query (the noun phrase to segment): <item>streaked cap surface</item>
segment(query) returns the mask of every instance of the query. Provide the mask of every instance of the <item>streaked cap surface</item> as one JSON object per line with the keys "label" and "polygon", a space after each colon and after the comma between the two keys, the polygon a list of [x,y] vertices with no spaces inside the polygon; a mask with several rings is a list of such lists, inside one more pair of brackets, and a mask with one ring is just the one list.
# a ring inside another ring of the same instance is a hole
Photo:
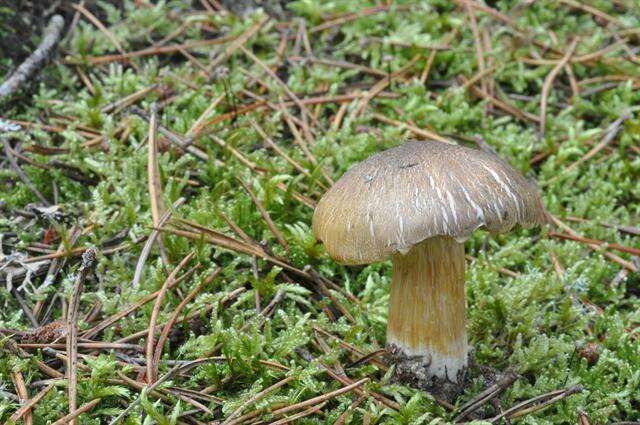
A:
{"label": "streaked cap surface", "polygon": [[544,208],[536,188],[507,163],[496,156],[479,150],[437,142],[410,141],[399,146],[376,154],[350,168],[319,201],[313,217],[313,232],[317,239],[323,242],[328,252],[336,261],[346,264],[365,264],[384,260],[397,253],[405,253],[415,244],[435,236],[449,236],[463,241],[476,229],[483,226],[489,231],[495,233],[506,232],[517,224],[528,227],[545,222]]}

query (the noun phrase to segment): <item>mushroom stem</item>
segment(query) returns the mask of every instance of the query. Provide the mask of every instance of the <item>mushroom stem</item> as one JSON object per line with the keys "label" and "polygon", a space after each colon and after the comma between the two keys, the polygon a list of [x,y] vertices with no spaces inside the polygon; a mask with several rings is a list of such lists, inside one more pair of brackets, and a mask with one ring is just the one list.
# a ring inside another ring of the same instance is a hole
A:
{"label": "mushroom stem", "polygon": [[396,358],[396,376],[411,374],[410,380],[433,381],[433,377],[461,384],[467,365],[468,347],[466,329],[466,297],[464,285],[465,262],[464,257],[464,246],[451,237],[434,237],[417,244],[405,255],[397,254],[393,256],[393,274],[387,333],[387,342],[391,352]]}

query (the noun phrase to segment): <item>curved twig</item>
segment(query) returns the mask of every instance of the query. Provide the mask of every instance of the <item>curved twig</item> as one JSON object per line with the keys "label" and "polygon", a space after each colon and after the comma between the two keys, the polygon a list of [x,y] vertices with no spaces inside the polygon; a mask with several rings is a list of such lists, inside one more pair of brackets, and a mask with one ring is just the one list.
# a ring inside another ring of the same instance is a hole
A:
{"label": "curved twig", "polygon": [[59,15],[54,15],[49,22],[48,26],[44,30],[42,41],[36,49],[16,70],[0,87],[0,98],[10,96],[26,81],[31,77],[36,70],[40,68],[60,39],[62,29],[64,25],[64,19]]}

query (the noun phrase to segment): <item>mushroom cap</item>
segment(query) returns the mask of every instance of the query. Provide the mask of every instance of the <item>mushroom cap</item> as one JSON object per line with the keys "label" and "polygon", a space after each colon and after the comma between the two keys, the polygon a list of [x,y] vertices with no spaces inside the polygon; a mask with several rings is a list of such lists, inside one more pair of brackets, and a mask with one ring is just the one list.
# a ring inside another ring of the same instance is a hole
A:
{"label": "mushroom cap", "polygon": [[345,264],[365,264],[384,260],[397,253],[405,254],[414,245],[434,236],[450,236],[462,242],[476,229],[483,226],[492,233],[506,232],[517,224],[527,227],[546,222],[546,214],[537,189],[507,163],[495,155],[479,150],[437,142],[411,141],[374,155],[350,168],[324,195],[315,209],[312,226],[315,237],[323,242],[332,259]]}

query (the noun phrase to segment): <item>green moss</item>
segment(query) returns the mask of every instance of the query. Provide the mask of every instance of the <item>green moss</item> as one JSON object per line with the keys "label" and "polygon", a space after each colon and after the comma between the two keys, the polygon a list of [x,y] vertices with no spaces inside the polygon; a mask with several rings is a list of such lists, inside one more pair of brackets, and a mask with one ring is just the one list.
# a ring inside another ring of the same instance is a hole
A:
{"label": "green moss", "polygon": [[[67,221],[19,220],[16,210],[38,201],[9,166],[0,170],[0,233],[17,232],[18,240],[3,238],[3,255],[40,241],[50,227],[67,239],[75,223],[90,229],[74,245],[99,247],[118,234],[131,248],[99,257],[95,273],[87,280],[81,304],[82,318],[97,301],[105,319],[160,288],[172,268],[193,249],[200,268],[164,298],[157,323],[164,324],[187,293],[218,267],[222,270],[181,313],[195,316],[174,326],[159,365],[161,376],[172,368],[171,360],[191,360],[214,354],[220,356],[162,384],[197,391],[213,385],[210,395],[226,400],[222,407],[207,398],[201,399],[216,415],[195,414],[204,423],[226,416],[251,397],[290,375],[294,379],[243,410],[264,409],[264,420],[276,406],[305,400],[341,387],[316,361],[309,362],[304,353],[331,367],[342,365],[350,379],[371,378],[365,386],[400,404],[398,412],[365,398],[347,423],[449,423],[455,416],[422,392],[390,383],[388,374],[373,363],[352,364],[361,357],[316,329],[328,331],[366,355],[384,346],[391,269],[389,263],[347,268],[332,262],[313,238],[310,226],[313,210],[294,199],[297,192],[317,200],[328,184],[323,172],[336,179],[355,163],[413,136],[405,127],[380,123],[374,112],[466,143],[479,136],[522,173],[538,182],[547,209],[586,237],[637,248],[638,238],[602,224],[636,225],[640,224],[640,122],[637,115],[640,93],[632,80],[589,93],[598,83],[580,85],[581,95],[573,97],[566,74],[561,71],[549,95],[546,133],[541,137],[536,121],[515,117],[462,89],[459,77],[471,78],[479,72],[473,34],[466,12],[448,1],[401,2],[388,9],[308,35],[314,56],[357,63],[384,73],[396,72],[420,55],[403,80],[395,80],[359,114],[359,100],[348,105],[339,128],[333,125],[340,103],[309,105],[314,142],[309,144],[312,161],[296,142],[280,112],[262,108],[209,126],[193,143],[211,158],[207,163],[180,152],[161,135],[160,165],[166,206],[184,196],[187,201],[172,214],[237,238],[223,213],[252,238],[300,269],[309,265],[344,289],[327,289],[351,318],[346,318],[315,284],[259,259],[253,264],[251,257],[166,233],[163,239],[170,265],[168,271],[154,246],[137,287],[130,285],[143,243],[135,241],[150,234],[152,223],[147,177],[147,122],[127,110],[105,113],[102,108],[154,84],[160,85],[135,104],[147,112],[154,101],[161,106],[159,123],[179,135],[186,133],[217,96],[224,96],[209,117],[218,117],[255,101],[243,93],[251,90],[275,104],[289,100],[282,88],[238,50],[225,63],[226,77],[215,69],[209,76],[179,53],[139,57],[126,64],[89,65],[88,58],[117,52],[107,35],[82,18],[64,50],[91,81],[93,93],[65,61],[48,67],[34,93],[24,93],[6,107],[5,118],[66,127],[61,132],[29,127],[11,135],[11,144],[66,149],[55,156],[26,152],[30,159],[45,164],[55,159],[97,179],[96,185],[73,181],[59,164],[49,171],[22,163],[21,168],[46,199],[53,199],[54,186]],[[639,274],[612,283],[622,267],[603,255],[608,250],[550,237],[548,229],[532,229],[496,236],[477,231],[465,246],[476,259],[467,267],[468,328],[477,363],[500,370],[513,369],[522,375],[501,397],[502,408],[553,390],[580,383],[585,390],[521,421],[528,424],[575,424],[580,410],[594,423],[640,420]],[[476,16],[490,43],[484,58],[495,67],[490,77],[497,98],[535,117],[540,115],[540,91],[553,65],[530,65],[522,60],[555,57],[532,41],[565,51],[574,35],[579,37],[576,55],[588,55],[616,42],[609,29],[592,15],[549,0],[526,3],[502,0],[490,3],[516,26],[477,11]],[[276,57],[282,33],[295,37],[301,18],[309,29],[334,15],[375,7],[377,2],[300,0],[289,3],[290,28],[273,18],[244,45],[269,66],[278,65],[278,75],[300,99],[362,92],[382,78],[344,68]],[[168,44],[187,43],[226,34],[241,35],[265,13],[258,11],[245,18],[209,13],[173,0],[146,8],[127,1],[122,9],[101,2],[98,15],[127,52],[146,48],[172,33],[177,34]],[[170,394],[167,402],[112,380],[116,371],[138,378],[113,352],[82,360],[79,405],[100,397],[100,404],[79,420],[81,424],[106,423],[134,400],[140,400],[125,423],[172,423],[192,406]],[[640,72],[621,47],[592,62],[574,63],[571,68],[577,81],[622,74],[638,80]],[[4,348],[0,352],[0,390],[14,392],[10,372],[22,371],[32,397],[40,387],[31,385],[46,378],[34,362],[51,356],[35,350],[32,358],[20,359]],[[68,260],[52,286],[40,289],[40,276],[21,292],[29,304],[70,293],[78,261]],[[150,302],[96,337],[111,343],[148,328],[153,306]],[[52,422],[67,413],[66,384],[61,380],[36,406],[33,415],[37,424]],[[1,288],[0,328],[28,330],[31,324],[10,292]],[[632,2],[589,2],[631,29],[640,25],[640,9]],[[334,423],[358,396],[349,392],[334,399],[300,423]],[[626,109],[632,112],[614,141],[592,158],[576,166]],[[250,187],[290,246],[285,251],[238,179]],[[310,172],[307,177],[265,143],[250,123],[255,120],[288,156]],[[188,50],[203,66],[222,53],[228,44]],[[485,378],[475,372],[458,406],[484,389]],[[435,55],[426,84],[418,80],[432,51],[424,46],[449,44]],[[259,168],[254,172],[210,136],[218,136]],[[0,400],[0,420],[7,421],[19,405],[10,399]],[[87,149],[86,127],[105,137],[101,144]],[[282,298],[267,319],[257,314],[277,296]],[[590,362],[581,351],[590,343],[597,348],[597,360]],[[63,317],[58,300],[52,305],[51,318]],[[128,357],[143,360],[144,352],[127,352]],[[288,40],[286,54],[292,56],[295,40]],[[560,263],[563,273],[556,273],[552,256]],[[627,261],[637,261],[627,254],[612,251]],[[290,106],[288,111],[300,119],[300,110]],[[637,49],[637,37],[626,42]],[[96,324],[79,322],[83,330]],[[303,42],[297,54],[307,55]],[[145,338],[130,342],[145,346]]]}

